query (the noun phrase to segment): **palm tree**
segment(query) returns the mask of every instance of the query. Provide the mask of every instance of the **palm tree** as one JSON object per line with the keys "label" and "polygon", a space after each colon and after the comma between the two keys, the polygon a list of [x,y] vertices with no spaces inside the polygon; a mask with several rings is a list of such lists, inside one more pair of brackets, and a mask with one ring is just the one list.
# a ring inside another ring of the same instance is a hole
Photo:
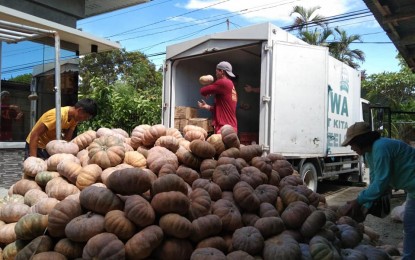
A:
{"label": "palm tree", "polygon": [[316,28],[312,31],[304,30],[305,31],[300,31],[299,36],[299,38],[308,43],[313,45],[324,46],[328,47],[329,43],[327,41],[329,37],[333,35],[333,31],[325,25],[322,30]]}
{"label": "palm tree", "polygon": [[361,36],[357,34],[347,35],[346,31],[336,27],[335,31],[337,34],[338,38],[336,37],[335,41],[329,44],[329,51],[332,56],[337,59],[343,62],[356,69],[360,67],[360,66],[356,61],[362,62],[365,61],[365,56],[362,50],[356,49],[351,49],[350,46],[352,43],[357,41],[362,42]]}
{"label": "palm tree", "polygon": [[293,26],[293,27],[298,28],[299,32],[302,32],[304,28],[306,32],[307,31],[308,31],[310,22],[311,23],[316,24],[322,26],[325,24],[321,21],[326,17],[316,14],[314,14],[316,10],[320,9],[320,7],[319,6],[313,7],[308,9],[301,6],[295,6],[290,14],[290,16],[294,14],[298,14],[294,21]]}

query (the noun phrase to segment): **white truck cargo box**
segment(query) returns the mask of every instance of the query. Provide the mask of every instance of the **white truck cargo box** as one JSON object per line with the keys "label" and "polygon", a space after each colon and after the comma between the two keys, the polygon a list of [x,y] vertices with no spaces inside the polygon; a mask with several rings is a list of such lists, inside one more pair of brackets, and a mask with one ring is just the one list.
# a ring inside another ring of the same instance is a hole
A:
{"label": "white truck cargo box", "polygon": [[[208,74],[215,75],[216,65],[221,61],[229,61],[237,78],[234,82],[238,97],[237,120],[240,139],[244,144],[259,143],[266,153],[280,153],[291,161],[311,188],[316,189],[317,179],[358,176],[360,169],[359,157],[348,147],[341,147],[347,127],[361,119],[360,88],[360,73],[330,56],[327,48],[309,45],[287,32],[269,23],[265,23],[230,31],[205,36],[173,45],[167,47],[164,69],[162,122],[168,127],[175,127],[174,108],[178,106],[197,107],[197,101],[203,99],[200,92],[199,76]],[[246,84],[260,88],[259,93],[248,93],[243,89]],[[198,118],[211,118],[210,111],[198,110]],[[205,101],[212,105],[212,97]]]}

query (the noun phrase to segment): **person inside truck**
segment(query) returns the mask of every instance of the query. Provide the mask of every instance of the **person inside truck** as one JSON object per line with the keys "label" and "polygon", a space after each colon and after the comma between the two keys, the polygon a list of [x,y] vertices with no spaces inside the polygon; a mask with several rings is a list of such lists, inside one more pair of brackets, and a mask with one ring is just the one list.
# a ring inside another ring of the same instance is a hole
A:
{"label": "person inside truck", "polygon": [[404,229],[404,240],[403,259],[415,259],[415,161],[415,148],[399,140],[380,137],[380,133],[376,131],[372,131],[370,125],[364,122],[358,122],[347,128],[346,137],[341,146],[349,146],[359,155],[363,155],[366,163],[370,171],[370,184],[365,190],[361,191],[355,200],[348,201],[346,207],[346,215],[363,208],[364,213],[371,206],[372,202],[381,196],[389,188],[404,190],[407,194],[403,223]]}
{"label": "person inside truck", "polygon": [[198,107],[210,111],[212,114],[212,124],[214,128],[214,133],[220,133],[221,127],[227,124],[232,126],[237,133],[237,120],[236,116],[237,94],[233,81],[230,79],[235,78],[235,76],[232,71],[232,67],[230,63],[226,61],[222,61],[216,65],[216,81],[209,85],[203,86],[200,90],[201,95],[205,97],[212,95],[214,96],[214,105],[208,105],[204,99],[198,101]]}
{"label": "person inside truck", "polygon": [[10,92],[6,91],[1,91],[0,96],[1,94],[1,110],[0,133],[0,141],[12,141],[13,139],[13,121],[16,121],[21,119],[23,115],[23,113],[18,105],[9,104],[10,96]]}
{"label": "person inside truck", "polygon": [[[25,149],[25,159],[31,156],[47,159],[49,155],[46,150],[46,145],[48,142],[56,139],[56,109],[54,108],[44,113],[39,119],[27,137]],[[97,105],[94,100],[88,98],[79,100],[74,106],[66,106],[61,108],[61,117],[62,139],[69,142],[72,138],[73,133],[78,123],[91,119],[93,117],[97,115]]]}

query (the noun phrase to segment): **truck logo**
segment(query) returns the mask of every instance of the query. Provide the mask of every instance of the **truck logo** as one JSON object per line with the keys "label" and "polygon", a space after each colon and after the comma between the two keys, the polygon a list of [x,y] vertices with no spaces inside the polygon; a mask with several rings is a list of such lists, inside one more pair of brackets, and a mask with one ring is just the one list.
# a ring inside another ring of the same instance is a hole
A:
{"label": "truck logo", "polygon": [[340,89],[341,91],[345,91],[347,94],[349,91],[349,79],[348,72],[346,68],[342,68],[341,78],[340,85]]}

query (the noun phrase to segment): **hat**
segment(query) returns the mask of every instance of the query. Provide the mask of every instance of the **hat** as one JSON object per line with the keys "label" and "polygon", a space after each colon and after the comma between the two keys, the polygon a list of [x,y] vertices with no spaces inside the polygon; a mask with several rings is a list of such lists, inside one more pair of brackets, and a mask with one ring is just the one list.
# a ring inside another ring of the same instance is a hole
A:
{"label": "hat", "polygon": [[2,98],[6,96],[9,96],[11,94],[7,91],[1,91],[0,95],[1,97]]}
{"label": "hat", "polygon": [[231,77],[235,77],[235,76],[232,72],[232,67],[230,63],[225,61],[223,61],[219,63],[216,68],[219,69],[226,71],[227,74]]}
{"label": "hat", "polygon": [[365,122],[356,122],[356,123],[352,125],[348,128],[346,133],[346,137],[342,144],[342,146],[346,146],[349,145],[352,140],[356,137],[360,135],[372,132],[372,130],[369,124]]}

